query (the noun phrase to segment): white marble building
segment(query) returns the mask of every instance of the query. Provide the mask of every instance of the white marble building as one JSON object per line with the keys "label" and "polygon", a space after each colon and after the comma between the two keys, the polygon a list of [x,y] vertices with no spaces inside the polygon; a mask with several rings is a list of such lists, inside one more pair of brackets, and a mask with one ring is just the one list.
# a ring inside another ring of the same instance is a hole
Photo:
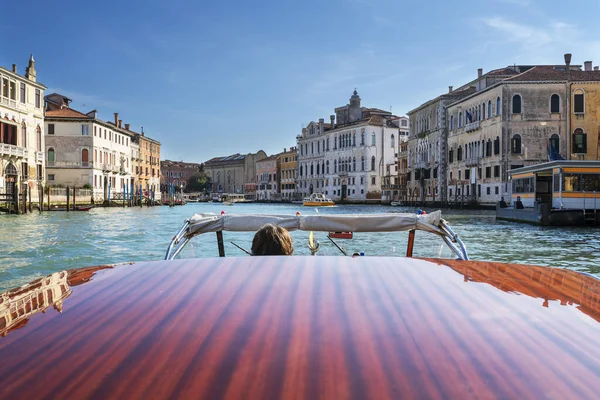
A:
{"label": "white marble building", "polygon": [[378,109],[361,107],[358,94],[355,90],[348,105],[335,109],[336,115],[331,115],[329,124],[325,124],[323,118],[317,123],[311,122],[297,138],[298,150],[298,190],[304,197],[316,192],[324,194],[336,201],[361,202],[368,200],[380,201],[382,186],[389,171],[394,170],[397,163],[397,150],[400,128],[392,121],[395,117],[389,112]]}
{"label": "white marble building", "polygon": [[32,200],[37,202],[38,194],[38,184],[45,185],[44,151],[44,121],[43,98],[46,87],[36,80],[35,59],[31,55],[24,76],[18,75],[17,65],[13,64],[11,71],[0,66],[0,195],[11,195],[17,188],[21,194],[26,188],[31,188]]}

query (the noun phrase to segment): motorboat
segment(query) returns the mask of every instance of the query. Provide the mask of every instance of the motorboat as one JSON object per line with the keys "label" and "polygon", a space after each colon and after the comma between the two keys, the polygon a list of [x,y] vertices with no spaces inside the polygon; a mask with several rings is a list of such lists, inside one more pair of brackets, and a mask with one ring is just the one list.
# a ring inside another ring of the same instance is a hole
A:
{"label": "motorboat", "polygon": [[[525,398],[596,399],[600,388],[600,344],[595,339],[600,333],[600,279],[573,270],[469,260],[465,246],[437,211],[426,215],[394,214],[359,216],[335,215],[229,215],[199,214],[188,219],[170,243],[165,260],[90,267],[59,272],[0,295],[0,383],[4,398],[117,398],[140,399],[188,398],[411,398],[418,399]],[[229,232],[252,231],[267,223],[279,224],[289,230],[325,232],[409,232],[406,257],[282,256],[224,257],[223,236]],[[456,259],[420,259],[411,257],[416,235],[436,234],[453,250]],[[197,259],[174,259],[193,236],[215,234],[221,257]]]}
{"label": "motorboat", "polygon": [[325,194],[319,193],[313,193],[309,196],[304,198],[303,201],[303,205],[306,206],[333,206],[335,205],[334,201],[324,195]]}
{"label": "motorboat", "polygon": [[394,207],[402,206],[402,202],[398,201],[393,201],[389,204]]}

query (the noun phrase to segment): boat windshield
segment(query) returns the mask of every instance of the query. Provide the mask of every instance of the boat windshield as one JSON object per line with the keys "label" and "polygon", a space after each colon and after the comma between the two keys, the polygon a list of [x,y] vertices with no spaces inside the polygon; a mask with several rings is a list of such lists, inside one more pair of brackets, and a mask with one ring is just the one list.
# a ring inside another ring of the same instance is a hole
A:
{"label": "boat windshield", "polygon": [[[314,245],[307,244],[311,235],[320,245],[317,255],[349,255],[358,254],[392,256],[413,256],[413,248],[418,256],[455,258],[467,260],[468,256],[466,249],[460,238],[441,217],[440,211],[425,215],[404,214],[318,215],[236,215],[196,214],[185,222],[168,247],[165,259],[172,259],[180,255],[184,257],[207,256],[225,256],[225,246],[229,255],[244,255],[245,248],[249,248],[254,233],[264,225],[270,223],[284,227],[289,231],[294,241],[294,255],[315,254]],[[217,247],[212,239],[209,245],[191,240],[204,233],[217,233]],[[340,238],[350,237],[340,232],[353,232],[352,239],[341,243]],[[190,241],[192,245],[184,253],[183,250]],[[416,231],[422,231],[428,234],[415,235]]]}

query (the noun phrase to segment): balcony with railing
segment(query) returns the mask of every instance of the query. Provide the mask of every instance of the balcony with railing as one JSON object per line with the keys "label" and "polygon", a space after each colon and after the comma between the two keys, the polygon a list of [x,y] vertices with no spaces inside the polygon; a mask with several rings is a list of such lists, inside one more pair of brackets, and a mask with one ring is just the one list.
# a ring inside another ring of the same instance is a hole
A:
{"label": "balcony with railing", "polygon": [[70,161],[52,161],[48,160],[47,165],[48,168],[63,168],[67,169],[74,168],[90,168],[94,167],[92,162]]}
{"label": "balcony with railing", "polygon": [[21,158],[27,158],[29,153],[27,148],[9,144],[1,143],[0,144],[0,156],[7,156]]}
{"label": "balcony with railing", "polygon": [[475,121],[465,125],[465,132],[468,132],[476,130],[480,128],[480,121]]}
{"label": "balcony with railing", "polygon": [[470,167],[476,166],[480,165],[481,160],[481,156],[473,156],[475,157],[470,157],[465,159],[465,166]]}

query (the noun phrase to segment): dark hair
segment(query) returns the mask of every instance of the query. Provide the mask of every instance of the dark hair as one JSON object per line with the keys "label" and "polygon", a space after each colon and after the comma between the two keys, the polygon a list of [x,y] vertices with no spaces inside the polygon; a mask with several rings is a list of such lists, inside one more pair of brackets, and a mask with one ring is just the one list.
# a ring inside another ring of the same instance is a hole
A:
{"label": "dark hair", "polygon": [[251,251],[252,251],[252,255],[260,256],[269,255],[291,255],[293,251],[292,239],[288,231],[282,227],[271,224],[266,224],[257,231],[253,239]]}

